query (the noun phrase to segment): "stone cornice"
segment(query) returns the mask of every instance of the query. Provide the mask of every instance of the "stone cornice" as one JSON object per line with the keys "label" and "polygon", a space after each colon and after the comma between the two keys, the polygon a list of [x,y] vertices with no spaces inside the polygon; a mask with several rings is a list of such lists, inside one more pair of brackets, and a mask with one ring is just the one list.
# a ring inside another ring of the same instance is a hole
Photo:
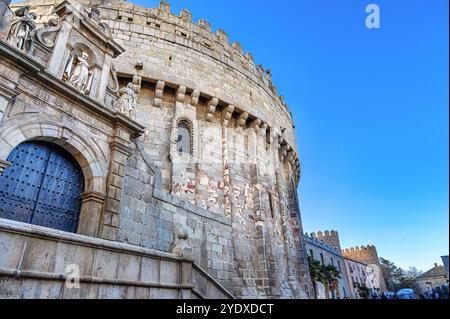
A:
{"label": "stone cornice", "polygon": [[15,90],[5,86],[4,84],[3,86],[1,82],[0,85],[0,96],[4,96],[6,98],[10,100],[15,98],[19,93],[19,92]]}
{"label": "stone cornice", "polygon": [[22,70],[47,86],[51,90],[55,91],[73,101],[77,102],[82,106],[100,115],[113,123],[118,123],[122,125],[132,132],[132,137],[137,137],[143,134],[145,130],[145,127],[120,113],[113,110],[83,94],[48,72],[43,65],[37,62],[27,55],[1,40],[0,41],[0,56],[12,61],[20,65]]}
{"label": "stone cornice", "polygon": [[94,35],[100,40],[113,50],[114,54],[113,56],[115,57],[123,53],[125,50],[124,48],[112,39],[103,33],[93,22],[89,20],[82,14],[72,5],[68,1],[64,1],[55,7],[55,13],[61,16],[72,14],[76,17],[82,27],[86,28],[90,33]]}

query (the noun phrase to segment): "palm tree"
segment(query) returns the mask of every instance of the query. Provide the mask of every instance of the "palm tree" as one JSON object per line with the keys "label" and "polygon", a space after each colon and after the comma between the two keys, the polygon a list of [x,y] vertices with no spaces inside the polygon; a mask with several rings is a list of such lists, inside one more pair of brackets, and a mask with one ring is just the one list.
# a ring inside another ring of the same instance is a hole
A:
{"label": "palm tree", "polygon": [[312,281],[315,299],[317,299],[317,282],[325,283],[326,279],[323,273],[323,267],[320,262],[308,256],[309,265],[310,275]]}
{"label": "palm tree", "polygon": [[323,276],[325,277],[325,281],[324,283],[325,287],[328,291],[332,291],[334,290],[338,291],[339,279],[341,278],[340,273],[340,272],[335,266],[330,264],[330,265],[325,266],[324,264],[322,267]]}
{"label": "palm tree", "polygon": [[361,298],[366,299],[368,299],[370,295],[370,290],[367,286],[363,284],[364,285],[359,286],[358,288],[358,292]]}

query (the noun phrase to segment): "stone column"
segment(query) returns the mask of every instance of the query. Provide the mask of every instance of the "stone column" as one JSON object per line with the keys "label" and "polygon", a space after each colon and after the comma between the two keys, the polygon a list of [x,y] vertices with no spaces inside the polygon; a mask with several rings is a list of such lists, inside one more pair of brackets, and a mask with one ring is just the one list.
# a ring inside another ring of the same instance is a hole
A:
{"label": "stone column", "polygon": [[73,27],[68,21],[62,21],[61,24],[61,28],[56,38],[54,46],[52,55],[49,60],[47,70],[52,74],[58,77],[64,72],[65,65],[62,65],[64,58],[66,50],[66,45],[70,35],[70,33]]}
{"label": "stone column", "polygon": [[115,127],[114,135],[110,142],[110,167],[107,182],[107,193],[104,206],[100,229],[98,237],[110,240],[115,240],[119,221],[120,208],[120,204],[124,182],[125,169],[128,157],[132,154],[132,149],[130,145],[130,135],[126,129],[123,126],[119,125]]}
{"label": "stone column", "polygon": [[224,215],[231,218],[231,193],[232,187],[230,181],[229,153],[228,150],[228,131],[227,127],[230,119],[234,110],[234,106],[229,104],[222,112],[222,154],[223,170],[224,192]]}
{"label": "stone column", "polygon": [[[287,271],[290,282],[292,280],[294,275],[293,270],[290,253],[290,248],[292,244],[290,238],[288,231],[288,226],[287,224],[289,219],[286,214],[290,213],[286,210],[286,204],[285,191],[286,191],[283,185],[282,179],[283,175],[281,166],[279,167],[280,163],[278,161],[275,172],[276,180],[276,186],[278,193],[279,200],[280,206],[280,213],[285,252],[286,256]],[[278,153],[278,151],[275,152]]]}
{"label": "stone column", "polygon": [[97,237],[101,223],[101,219],[103,207],[105,200],[105,194],[94,192],[87,192],[83,194],[82,201],[82,208],[80,214],[78,229],[77,233],[88,236],[93,237]]}
{"label": "stone column", "polygon": [[249,147],[249,151],[251,174],[251,183],[253,187],[253,200],[256,217],[257,221],[266,220],[262,215],[262,198],[260,186],[260,170],[258,164],[258,143],[261,120],[257,119],[252,121],[248,130],[247,131],[248,135]]}
{"label": "stone column", "polygon": [[108,83],[110,71],[110,66],[112,61],[112,57],[109,55],[105,55],[105,60],[102,67],[102,71],[100,76],[97,93],[97,101],[103,104],[105,99],[107,86],[108,86]]}

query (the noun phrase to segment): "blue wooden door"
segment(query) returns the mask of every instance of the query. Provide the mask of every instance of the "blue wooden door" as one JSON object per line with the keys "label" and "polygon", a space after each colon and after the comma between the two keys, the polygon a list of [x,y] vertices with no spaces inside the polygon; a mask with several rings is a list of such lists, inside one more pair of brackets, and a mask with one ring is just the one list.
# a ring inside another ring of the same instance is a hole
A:
{"label": "blue wooden door", "polygon": [[6,218],[61,230],[72,232],[76,231],[81,204],[81,198],[84,188],[84,178],[80,167],[73,157],[61,148],[51,143],[34,141],[22,143],[11,152],[7,160],[12,163],[0,177],[0,218]]}

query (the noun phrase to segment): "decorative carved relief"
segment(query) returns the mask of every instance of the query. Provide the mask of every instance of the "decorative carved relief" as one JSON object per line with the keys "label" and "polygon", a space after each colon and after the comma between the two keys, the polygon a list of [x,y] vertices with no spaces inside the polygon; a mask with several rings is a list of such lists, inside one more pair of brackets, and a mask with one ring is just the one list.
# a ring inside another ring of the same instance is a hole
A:
{"label": "decorative carved relief", "polygon": [[248,112],[244,112],[240,114],[237,121],[237,126],[243,128],[245,127],[247,119],[248,119],[249,115],[249,113]]}
{"label": "decorative carved relief", "polygon": [[134,119],[135,117],[135,110],[137,102],[137,94],[134,92],[133,87],[133,83],[129,82],[126,87],[120,89],[119,92],[119,97],[114,104],[114,106],[115,110],[130,117]]}
{"label": "decorative carved relief", "polygon": [[117,76],[117,73],[114,64],[112,64],[110,70],[110,74],[107,87],[111,92],[116,93],[119,91],[119,84]]}
{"label": "decorative carved relief", "polygon": [[218,100],[217,98],[213,98],[208,102],[207,107],[206,121],[212,121],[214,114],[215,111],[218,104]]}
{"label": "decorative carved relief", "polygon": [[155,92],[155,95],[153,105],[156,107],[160,107],[162,103],[163,91],[165,86],[165,82],[163,81],[157,81]]}
{"label": "decorative carved relief", "polygon": [[179,86],[176,93],[176,101],[182,103],[184,102],[186,91],[186,87],[184,86]]}
{"label": "decorative carved relief", "polygon": [[254,129],[257,134],[259,133],[260,126],[262,122],[261,119],[256,119],[251,122],[250,127]]}
{"label": "decorative carved relief", "polygon": [[35,33],[35,37],[38,42],[48,48],[52,48],[54,45],[54,40],[56,36],[56,34],[61,28],[61,26],[59,18],[51,18],[48,22],[46,26],[42,28],[37,30]]}
{"label": "decorative carved relief", "polygon": [[197,89],[196,89],[191,93],[191,97],[190,104],[193,106],[197,106],[199,101],[200,91]]}
{"label": "decorative carved relief", "polygon": [[23,6],[14,12],[15,16],[11,25],[10,31],[7,38],[7,42],[14,46],[22,51],[28,52],[32,49],[34,33],[36,29],[36,25],[34,20],[37,18],[37,13],[29,13],[30,6]]}
{"label": "decorative carved relief", "polygon": [[227,107],[223,109],[222,113],[223,125],[228,125],[230,119],[231,119],[233,111],[234,111],[234,106],[232,105],[228,105]]}

